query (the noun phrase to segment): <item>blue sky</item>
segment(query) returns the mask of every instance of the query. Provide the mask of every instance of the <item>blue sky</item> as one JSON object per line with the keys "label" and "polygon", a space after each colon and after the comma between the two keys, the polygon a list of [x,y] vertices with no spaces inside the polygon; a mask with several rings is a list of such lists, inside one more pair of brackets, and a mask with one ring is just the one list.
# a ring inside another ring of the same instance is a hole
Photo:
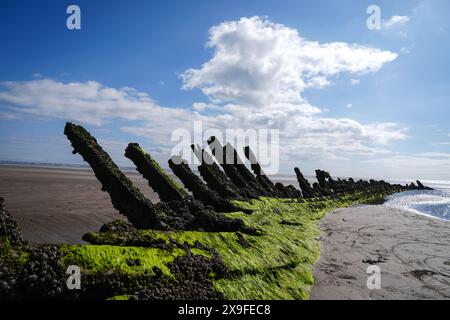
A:
{"label": "blue sky", "polygon": [[[192,129],[193,121],[202,120],[207,127],[271,128],[280,130],[280,173],[291,173],[293,166],[300,166],[307,174],[320,167],[338,175],[394,178],[450,179],[450,81],[449,2],[445,0],[387,1],[187,1],[39,1],[5,0],[0,3],[0,33],[3,46],[0,55],[0,160],[81,163],[80,159],[72,155],[67,141],[62,133],[65,121],[69,120],[85,125],[119,164],[128,165],[122,154],[128,141],[138,141],[165,165],[174,142],[170,142],[170,134],[177,128]],[[375,3],[381,8],[382,30],[370,30],[366,27],[367,7]],[[68,30],[66,9],[71,3],[81,7],[81,30]],[[260,71],[268,64],[268,72]]]}

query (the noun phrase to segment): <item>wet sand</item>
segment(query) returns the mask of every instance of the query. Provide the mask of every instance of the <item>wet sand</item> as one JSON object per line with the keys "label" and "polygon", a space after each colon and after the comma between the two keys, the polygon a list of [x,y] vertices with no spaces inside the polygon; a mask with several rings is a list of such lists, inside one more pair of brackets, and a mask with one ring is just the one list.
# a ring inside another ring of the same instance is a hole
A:
{"label": "wet sand", "polygon": [[[311,293],[311,299],[340,299],[450,299],[450,222],[389,208],[381,205],[340,209],[330,214],[321,221],[320,226],[322,231],[321,242],[322,246],[320,261],[314,266],[316,283]],[[371,264],[379,266],[381,273],[381,290],[369,290],[366,283],[368,278],[367,267]]]}
{"label": "wet sand", "polygon": [[[118,219],[126,219],[112,206],[108,192],[101,192],[101,185],[91,170],[73,169],[64,169],[21,167],[0,167],[0,197],[4,198],[7,209],[17,221],[23,232],[26,239],[35,243],[83,243],[81,238],[85,233],[98,230],[105,223]],[[124,172],[146,196],[153,202],[159,202],[158,197],[138,173]]]}
{"label": "wet sand", "polygon": [[[25,238],[33,243],[66,243],[71,244],[84,243],[81,238],[86,232],[98,231],[103,224],[117,219],[127,220],[112,207],[109,194],[101,191],[101,185],[91,169],[73,169],[30,167],[16,167],[0,166],[0,197],[4,197],[6,207],[16,220],[23,231]],[[159,197],[148,185],[146,180],[137,172],[126,171],[124,172],[149,200],[155,203],[159,202]],[[280,181],[275,181],[289,184],[293,181]]]}

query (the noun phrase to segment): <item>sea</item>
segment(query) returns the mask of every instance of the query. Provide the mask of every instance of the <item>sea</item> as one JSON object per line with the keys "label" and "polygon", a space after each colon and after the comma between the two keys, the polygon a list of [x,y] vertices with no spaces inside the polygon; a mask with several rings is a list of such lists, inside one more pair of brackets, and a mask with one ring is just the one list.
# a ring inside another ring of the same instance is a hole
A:
{"label": "sea", "polygon": [[435,189],[432,190],[409,191],[395,194],[388,196],[384,205],[388,207],[404,210],[406,212],[414,213],[445,220],[450,221],[450,181],[427,181],[425,180],[421,183]]}

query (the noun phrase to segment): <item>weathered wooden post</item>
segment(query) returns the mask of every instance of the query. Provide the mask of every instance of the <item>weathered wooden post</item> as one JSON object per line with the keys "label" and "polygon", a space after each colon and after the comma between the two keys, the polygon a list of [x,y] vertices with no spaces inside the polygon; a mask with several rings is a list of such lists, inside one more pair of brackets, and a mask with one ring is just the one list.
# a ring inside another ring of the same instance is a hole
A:
{"label": "weathered wooden post", "polygon": [[164,202],[173,201],[181,201],[188,195],[186,191],[173,180],[157,162],[136,143],[130,143],[126,149],[125,156],[131,160],[136,165],[137,171],[141,173],[148,182],[149,186],[159,195],[160,200]]}

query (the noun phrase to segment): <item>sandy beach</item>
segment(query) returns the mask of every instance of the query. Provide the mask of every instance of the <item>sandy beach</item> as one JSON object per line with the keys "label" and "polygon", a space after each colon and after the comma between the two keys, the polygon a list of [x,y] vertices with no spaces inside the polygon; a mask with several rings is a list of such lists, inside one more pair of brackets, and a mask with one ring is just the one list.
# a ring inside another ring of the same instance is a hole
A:
{"label": "sandy beach", "polygon": [[[316,284],[311,293],[312,299],[431,299],[450,299],[450,222],[389,208],[381,205],[340,209],[330,214],[321,221],[320,226],[322,233],[321,240],[322,246],[320,259],[315,268]],[[379,265],[381,272],[381,290],[369,290],[366,284],[368,276],[367,268],[370,264]]]}
{"label": "sandy beach", "polygon": [[[66,243],[71,244],[84,243],[81,238],[86,232],[98,231],[103,224],[118,219],[126,219],[113,208],[109,195],[101,190],[101,185],[91,169],[76,169],[29,167],[16,167],[0,166],[0,197],[4,197],[7,210],[12,214],[23,231],[25,238],[33,243]],[[144,195],[154,203],[159,202],[159,197],[148,185],[147,181],[137,172],[124,171],[125,175],[137,186]],[[280,181],[275,181],[289,184],[293,181]],[[176,177],[172,176],[174,180],[179,181]]]}
{"label": "sandy beach", "polygon": [[[320,259],[314,268],[316,283],[311,294],[311,299],[433,299],[450,298],[450,222],[431,218],[382,206],[367,206],[340,209],[330,214],[320,222],[322,247]],[[105,223],[118,219],[125,219],[112,206],[109,195],[101,191],[101,186],[91,170],[63,169],[24,167],[0,167],[0,196],[5,199],[7,208],[17,221],[24,233],[26,239],[35,243],[83,243],[81,237],[87,232],[96,231]],[[369,290],[366,285],[367,277],[366,269],[371,264],[379,265],[381,272],[381,290]],[[152,202],[159,202],[158,197],[137,172],[126,172],[126,174]]]}
{"label": "sandy beach", "polygon": [[[105,223],[118,219],[125,219],[113,207],[108,193],[101,192],[101,185],[91,170],[23,167],[0,167],[0,197],[4,198],[7,209],[14,217],[23,231],[25,238],[33,243],[85,243],[80,239],[85,233],[98,230]],[[152,202],[159,202],[158,197],[139,173],[127,172],[125,173]]]}

